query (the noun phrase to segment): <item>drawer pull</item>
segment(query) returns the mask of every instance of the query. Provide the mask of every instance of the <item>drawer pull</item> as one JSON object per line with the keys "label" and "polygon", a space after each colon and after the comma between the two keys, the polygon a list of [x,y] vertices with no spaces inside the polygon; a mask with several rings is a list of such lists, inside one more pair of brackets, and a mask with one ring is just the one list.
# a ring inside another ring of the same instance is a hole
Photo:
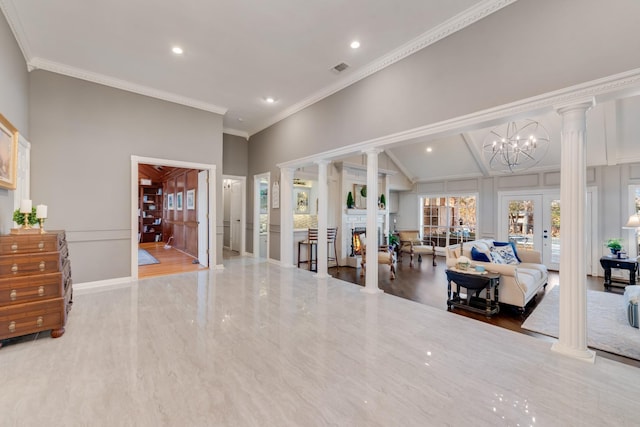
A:
{"label": "drawer pull", "polygon": [[13,264],[11,268],[11,272],[15,274],[16,273],[18,272],[18,266],[17,264]]}
{"label": "drawer pull", "polygon": [[40,271],[44,271],[45,269],[46,264],[45,261],[41,261],[39,265],[39,267]]}
{"label": "drawer pull", "polygon": [[37,327],[41,327],[43,324],[43,317],[41,316],[40,315],[37,319],[36,323]]}
{"label": "drawer pull", "polygon": [[10,298],[12,301],[16,300],[17,296],[17,292],[15,289],[10,292]]}
{"label": "drawer pull", "polygon": [[16,326],[15,321],[14,321],[10,322],[10,323],[8,327],[9,331],[13,333],[14,331],[15,333]]}
{"label": "drawer pull", "polygon": [[38,245],[38,249],[42,250],[44,248],[45,244],[43,241],[40,241]]}
{"label": "drawer pull", "polygon": [[11,246],[11,250],[14,252],[17,252],[18,248],[18,244],[17,243],[13,243]]}
{"label": "drawer pull", "polygon": [[38,296],[43,296],[44,294],[44,286],[40,286],[38,289]]}

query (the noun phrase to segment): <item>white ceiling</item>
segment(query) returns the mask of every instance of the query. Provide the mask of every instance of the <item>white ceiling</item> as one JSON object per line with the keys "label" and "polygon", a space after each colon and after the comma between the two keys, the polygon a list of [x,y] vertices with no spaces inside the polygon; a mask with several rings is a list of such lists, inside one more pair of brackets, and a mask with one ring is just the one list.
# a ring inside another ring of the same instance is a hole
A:
{"label": "white ceiling", "polygon": [[[501,175],[505,172],[492,171],[482,150],[484,139],[494,127],[488,127],[444,136],[422,138],[384,147],[387,153],[411,181],[419,182],[470,177]],[[640,162],[640,99],[640,95],[606,102],[595,106],[587,114],[587,136],[586,153],[588,166],[613,165],[627,163]],[[549,112],[543,115],[528,117],[540,122],[547,130],[551,139],[548,151],[538,164],[527,171],[559,170],[560,164],[561,118],[556,112]],[[433,148],[430,153],[426,152],[427,147]]]}
{"label": "white ceiling", "polygon": [[[222,1],[111,0],[107,1],[73,0],[0,0],[0,5],[12,28],[30,67],[49,70],[224,114],[224,128],[231,133],[249,135],[403,57],[511,3],[516,0],[404,0],[400,1],[342,0],[305,1],[295,0],[250,1],[246,0]],[[351,67],[339,75],[330,69],[342,61]],[[182,46],[185,53],[179,57],[170,52],[174,45]],[[362,46],[355,51],[348,45],[357,38]],[[277,101],[269,106],[263,100],[271,95]]]}
{"label": "white ceiling", "polygon": [[[246,137],[362,78],[508,5],[517,0],[405,0],[398,2],[376,0],[320,1],[281,0],[259,1],[237,0],[228,2],[193,0],[170,2],[163,0],[47,0],[0,0],[0,5],[19,43],[29,67],[44,69],[223,114],[225,131]],[[482,153],[482,142],[490,128],[411,141],[384,148],[412,182],[493,175]],[[588,115],[587,161],[590,166],[640,161],[640,119],[640,97],[612,101],[595,107]],[[560,119],[554,112],[536,118],[549,130],[552,140],[548,154],[533,170],[558,169],[560,161]],[[340,75],[330,70],[341,61],[351,66]],[[171,47],[180,45],[186,52],[181,56],[172,55]],[[358,39],[362,46],[355,51],[349,47],[350,41]],[[270,95],[277,101],[270,105],[263,100]]]}

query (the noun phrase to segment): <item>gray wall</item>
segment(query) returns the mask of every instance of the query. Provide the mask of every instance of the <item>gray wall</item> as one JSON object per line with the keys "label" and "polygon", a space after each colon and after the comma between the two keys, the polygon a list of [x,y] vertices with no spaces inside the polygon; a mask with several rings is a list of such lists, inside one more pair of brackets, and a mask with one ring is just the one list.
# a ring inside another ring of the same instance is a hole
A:
{"label": "gray wall", "polygon": [[[32,200],[49,205],[48,229],[67,229],[75,283],[130,276],[130,217],[131,213],[130,192],[130,155],[202,163],[217,164],[217,186],[221,189],[222,151],[222,116],[77,79],[43,71],[33,71],[30,76],[30,114],[32,151],[31,176]],[[222,193],[217,190],[217,264],[222,262]]]}
{"label": "gray wall", "polygon": [[223,136],[223,169],[222,173],[226,175],[247,176],[248,174],[248,142],[245,138],[225,133]]}
{"label": "gray wall", "polygon": [[[640,32],[637,28],[637,18],[640,14],[640,2],[633,0],[612,0],[605,5],[599,0],[520,0],[506,8],[303,110],[251,137],[249,147],[249,174],[272,171],[272,176],[280,176],[276,164],[429,124],[438,122],[640,67],[640,56],[618,52],[640,52]],[[543,25],[541,30],[527,31],[528,22]],[[279,258],[273,251],[272,258]]]}
{"label": "gray wall", "polygon": [[[0,12],[0,50],[1,54],[0,67],[0,113],[12,123],[25,138],[29,139],[28,118],[28,73],[25,60],[3,14]],[[0,189],[0,232],[8,233],[13,224],[12,216],[14,201],[13,192],[6,189]]]}

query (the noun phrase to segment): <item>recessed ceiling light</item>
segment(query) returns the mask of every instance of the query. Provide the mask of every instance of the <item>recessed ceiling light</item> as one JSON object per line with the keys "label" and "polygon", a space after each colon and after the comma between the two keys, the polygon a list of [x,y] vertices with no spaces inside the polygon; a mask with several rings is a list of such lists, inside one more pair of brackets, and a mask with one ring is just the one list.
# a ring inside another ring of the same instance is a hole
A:
{"label": "recessed ceiling light", "polygon": [[426,149],[426,153],[427,152],[429,153],[433,151],[431,147],[427,147]]}
{"label": "recessed ceiling light", "polygon": [[357,41],[353,41],[350,45],[350,46],[352,49],[356,49],[360,47],[360,42],[356,40]]}
{"label": "recessed ceiling light", "polygon": [[245,120],[243,118],[239,117],[236,119],[240,122],[243,122]]}
{"label": "recessed ceiling light", "polygon": [[265,101],[270,104],[274,103],[275,101],[276,100],[272,97],[269,97],[265,98]]}
{"label": "recessed ceiling light", "polygon": [[172,49],[172,52],[175,54],[179,55],[183,54],[183,49],[178,46],[174,46]]}

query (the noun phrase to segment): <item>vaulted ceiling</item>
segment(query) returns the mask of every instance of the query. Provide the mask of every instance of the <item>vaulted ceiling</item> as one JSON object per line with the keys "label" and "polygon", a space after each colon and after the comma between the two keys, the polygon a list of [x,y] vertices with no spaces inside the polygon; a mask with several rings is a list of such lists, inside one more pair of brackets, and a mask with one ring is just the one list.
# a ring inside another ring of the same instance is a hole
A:
{"label": "vaulted ceiling", "polygon": [[[220,1],[113,0],[105,1],[70,0],[0,0],[0,5],[19,43],[29,67],[48,70],[223,114],[226,132],[248,136],[328,95],[502,8],[516,0],[405,0],[401,1],[337,0],[310,1],[288,0],[251,1],[246,0]],[[339,74],[331,69],[342,62],[350,66]],[[176,45],[184,50],[181,56],[171,52]],[[361,43],[357,50],[349,46],[355,39]],[[275,103],[266,103],[267,97],[273,97]]]}
{"label": "vaulted ceiling", "polygon": [[[491,168],[488,161],[489,157],[483,152],[483,143],[494,127],[489,127],[458,132],[443,136],[421,138],[385,147],[385,151],[411,181],[416,182],[498,175],[505,174]],[[595,106],[587,113],[587,166],[596,166],[640,162],[640,97],[636,96],[606,102]],[[532,167],[527,171],[558,170],[560,166],[561,131],[561,120],[559,115],[554,112],[549,112],[541,116],[529,116],[545,127],[551,139],[548,151],[538,164]],[[429,153],[426,148],[431,148]]]}

